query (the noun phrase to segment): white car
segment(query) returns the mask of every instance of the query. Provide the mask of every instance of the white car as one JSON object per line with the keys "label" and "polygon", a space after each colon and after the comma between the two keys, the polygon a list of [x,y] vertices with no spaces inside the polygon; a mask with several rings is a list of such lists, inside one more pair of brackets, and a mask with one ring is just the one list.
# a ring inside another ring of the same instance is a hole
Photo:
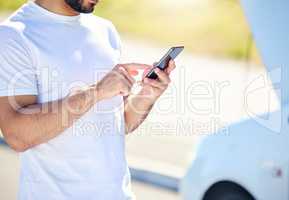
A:
{"label": "white car", "polygon": [[289,114],[289,29],[288,21],[289,17],[289,0],[283,0],[278,1],[268,0],[242,0],[241,2],[247,18],[250,24],[254,38],[268,72],[270,72],[272,82],[276,83],[280,90],[276,91],[280,100],[280,108],[278,111],[264,114],[263,119],[271,118],[267,124],[255,118],[246,120],[228,127],[228,134],[219,133],[203,138],[198,146],[195,157],[189,170],[183,180],[181,186],[181,193],[184,200],[289,200],[289,124],[288,120]]}
{"label": "white car", "polygon": [[[288,200],[289,194],[289,132],[288,119],[289,113],[287,108],[282,117],[284,120],[282,124],[281,131],[278,133],[269,129],[263,125],[252,119],[230,126],[228,134],[222,132],[206,137],[199,143],[195,157],[191,166],[186,176],[182,182],[181,192],[184,200],[251,200],[255,199],[266,200]],[[274,123],[280,123],[279,117],[273,117],[282,113],[278,111],[270,114],[273,119],[277,119]]]}

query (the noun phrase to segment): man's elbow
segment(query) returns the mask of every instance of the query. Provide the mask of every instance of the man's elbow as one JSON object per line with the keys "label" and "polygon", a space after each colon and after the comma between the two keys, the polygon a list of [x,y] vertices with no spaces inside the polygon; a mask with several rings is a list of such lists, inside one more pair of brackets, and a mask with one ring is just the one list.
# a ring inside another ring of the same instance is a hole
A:
{"label": "man's elbow", "polygon": [[28,142],[26,142],[18,136],[17,136],[18,134],[10,130],[9,130],[5,129],[7,130],[2,130],[3,132],[4,137],[5,141],[11,149],[12,149],[17,152],[21,153],[26,151],[32,147]]}
{"label": "man's elbow", "polygon": [[19,153],[25,152],[26,151],[31,148],[30,145],[28,145],[21,141],[17,139],[13,138],[5,138],[5,140],[9,147],[15,151]]}
{"label": "man's elbow", "polygon": [[11,139],[5,138],[6,143],[8,144],[10,148],[19,153],[25,152],[26,151],[31,148],[30,146],[16,139]]}

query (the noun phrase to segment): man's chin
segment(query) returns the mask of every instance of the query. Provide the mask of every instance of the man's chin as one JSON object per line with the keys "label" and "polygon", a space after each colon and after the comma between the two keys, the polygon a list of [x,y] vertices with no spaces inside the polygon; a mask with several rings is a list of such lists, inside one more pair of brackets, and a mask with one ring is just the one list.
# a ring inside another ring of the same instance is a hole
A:
{"label": "man's chin", "polygon": [[96,3],[90,3],[89,7],[84,8],[82,9],[82,13],[90,13],[94,12],[96,6],[98,1],[94,2]]}
{"label": "man's chin", "polygon": [[91,13],[95,10],[94,9],[98,2],[98,0],[90,0],[87,5],[83,5],[83,3],[81,6],[81,2],[78,1],[80,0],[65,0],[66,3],[75,11],[79,13]]}
{"label": "man's chin", "polygon": [[85,14],[93,13],[95,8],[95,6],[92,6],[88,8],[82,8],[80,13],[87,13]]}

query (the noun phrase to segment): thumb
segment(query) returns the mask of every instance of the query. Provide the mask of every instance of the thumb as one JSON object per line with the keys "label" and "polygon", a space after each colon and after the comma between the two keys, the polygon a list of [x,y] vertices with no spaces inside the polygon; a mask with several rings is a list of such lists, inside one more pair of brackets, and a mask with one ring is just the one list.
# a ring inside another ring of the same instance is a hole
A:
{"label": "thumb", "polygon": [[149,68],[148,68],[144,70],[143,77],[142,76],[143,80],[149,72],[150,70],[156,66],[157,62],[154,62],[152,67],[151,65]]}

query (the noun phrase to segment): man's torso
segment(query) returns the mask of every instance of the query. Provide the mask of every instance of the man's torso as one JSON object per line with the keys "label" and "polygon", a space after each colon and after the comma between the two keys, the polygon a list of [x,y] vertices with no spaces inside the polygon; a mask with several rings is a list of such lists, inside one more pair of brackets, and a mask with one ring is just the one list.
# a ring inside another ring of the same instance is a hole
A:
{"label": "man's torso", "polygon": [[[123,101],[121,96],[117,96],[111,99],[100,102],[96,105],[70,128],[57,137],[46,143],[38,146],[21,154],[21,173],[19,199],[23,200],[44,199],[87,199],[102,199],[106,200],[113,199],[130,199],[129,182],[129,175],[124,150],[124,134]],[[36,78],[38,103],[44,103],[63,98],[73,89],[94,84],[118,63],[120,55],[120,43],[117,33],[112,25],[106,20],[90,15],[84,15],[73,17],[60,16],[45,10],[31,2],[25,5],[4,23],[0,29],[10,28],[17,31],[27,47],[33,60]]]}

